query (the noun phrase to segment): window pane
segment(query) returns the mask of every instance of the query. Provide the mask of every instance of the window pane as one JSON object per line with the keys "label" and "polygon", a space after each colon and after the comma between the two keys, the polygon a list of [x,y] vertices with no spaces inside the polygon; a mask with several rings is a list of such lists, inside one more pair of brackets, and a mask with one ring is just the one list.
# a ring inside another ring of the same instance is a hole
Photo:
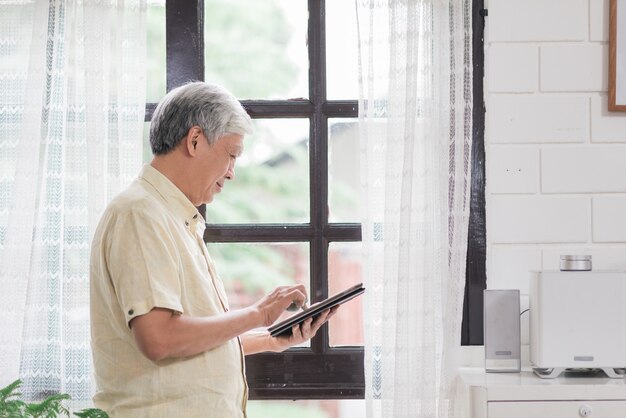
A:
{"label": "window pane", "polygon": [[256,400],[248,402],[248,416],[256,418],[290,418],[294,417],[303,418],[352,418],[365,417],[365,400],[296,400],[274,401]]}
{"label": "window pane", "polygon": [[[308,243],[208,243],[207,248],[215,263],[218,273],[224,284],[228,297],[230,308],[235,309],[249,306],[276,287],[281,285],[304,284],[308,292],[310,280],[309,275],[309,250]],[[289,316],[294,313],[287,312],[284,317]]]}
{"label": "window pane", "polygon": [[[333,242],[329,244],[328,263],[328,277],[329,295],[332,295],[358,283],[362,282],[361,242]],[[329,343],[331,347],[342,346],[358,346],[363,345],[363,320],[362,307],[363,295],[341,305],[337,313],[329,322]]]}
{"label": "window pane", "polygon": [[207,223],[301,223],[309,221],[309,181],[308,144],[309,124],[308,119],[270,119],[268,120],[254,120],[254,134],[245,138],[243,155],[237,160],[234,181],[227,182],[222,192],[207,207]]}
{"label": "window pane", "polygon": [[330,119],[329,124],[329,155],[328,159],[329,171],[329,222],[360,222],[359,179],[359,157],[358,127],[356,119]]}
{"label": "window pane", "polygon": [[326,46],[327,64],[327,96],[329,100],[346,99],[358,99],[358,57],[357,32],[355,2],[351,0],[333,0],[326,2],[326,22],[327,42]]}
{"label": "window pane", "polygon": [[148,103],[156,103],[166,94],[166,51],[165,22],[165,0],[149,0],[147,6],[146,24],[147,28],[147,43],[146,58],[147,82],[146,99]]}
{"label": "window pane", "polygon": [[307,23],[307,1],[277,0],[252,1],[246,0],[205,0],[204,34],[205,50],[205,80],[223,85],[240,99],[266,99],[308,97],[308,56],[306,43]]}

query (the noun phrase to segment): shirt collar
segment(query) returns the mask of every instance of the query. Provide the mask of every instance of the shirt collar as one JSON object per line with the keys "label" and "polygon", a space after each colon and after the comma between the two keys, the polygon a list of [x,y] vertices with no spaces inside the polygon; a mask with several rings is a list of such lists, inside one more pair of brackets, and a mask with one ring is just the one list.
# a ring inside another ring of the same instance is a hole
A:
{"label": "shirt collar", "polygon": [[196,208],[180,189],[159,171],[147,163],[140,172],[139,177],[148,183],[161,195],[165,202],[173,211],[173,212],[182,216],[186,227],[193,231],[197,228],[199,222],[203,228],[205,225],[205,220]]}

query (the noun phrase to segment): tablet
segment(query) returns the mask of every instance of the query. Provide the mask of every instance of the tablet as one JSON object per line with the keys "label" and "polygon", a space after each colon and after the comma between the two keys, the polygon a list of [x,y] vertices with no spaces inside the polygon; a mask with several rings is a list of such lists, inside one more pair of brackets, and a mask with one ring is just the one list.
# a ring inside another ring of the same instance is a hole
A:
{"label": "tablet", "polygon": [[293,325],[299,324],[308,318],[317,316],[322,312],[333,307],[344,303],[364,293],[365,289],[361,282],[333,296],[314,304],[300,312],[289,317],[284,320],[269,327],[268,330],[272,337],[291,335]]}

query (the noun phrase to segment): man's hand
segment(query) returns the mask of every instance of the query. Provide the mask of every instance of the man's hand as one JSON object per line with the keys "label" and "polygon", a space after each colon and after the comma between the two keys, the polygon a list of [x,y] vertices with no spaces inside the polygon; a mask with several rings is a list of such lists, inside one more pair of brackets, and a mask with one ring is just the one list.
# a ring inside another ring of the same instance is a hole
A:
{"label": "man's hand", "polygon": [[300,344],[312,338],[317,332],[321,326],[325,323],[336,313],[338,306],[332,308],[324,311],[313,319],[312,317],[307,319],[301,323],[297,324],[292,327],[292,334],[288,336],[279,336],[274,338],[274,342],[276,346],[276,351],[282,351],[295,345]]}
{"label": "man's hand", "polygon": [[293,303],[302,306],[306,303],[307,298],[304,284],[289,286],[279,286],[251,307],[259,312],[262,322],[261,326],[269,326],[275,322],[281,314],[285,311],[287,307]]}
{"label": "man's hand", "polygon": [[267,331],[260,333],[256,332],[248,333],[242,335],[242,342],[244,349],[244,353],[248,355],[263,352],[281,352],[295,345],[303,343],[313,337],[322,325],[330,319],[335,313],[339,306],[336,306],[332,308],[324,311],[314,319],[310,318],[298,325],[294,325],[292,329],[292,335],[286,336],[272,337]]}

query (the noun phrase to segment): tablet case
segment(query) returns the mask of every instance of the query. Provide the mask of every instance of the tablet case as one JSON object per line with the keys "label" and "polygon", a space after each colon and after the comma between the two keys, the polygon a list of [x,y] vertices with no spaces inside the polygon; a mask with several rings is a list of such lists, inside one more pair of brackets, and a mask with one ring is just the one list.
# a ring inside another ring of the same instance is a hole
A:
{"label": "tablet case", "polygon": [[291,335],[293,325],[301,323],[310,317],[314,317],[318,315],[322,312],[333,307],[344,303],[364,293],[365,289],[361,282],[333,296],[312,305],[308,308],[296,314],[291,316],[280,322],[269,327],[268,330],[273,338],[274,337],[285,335],[286,336]]}

